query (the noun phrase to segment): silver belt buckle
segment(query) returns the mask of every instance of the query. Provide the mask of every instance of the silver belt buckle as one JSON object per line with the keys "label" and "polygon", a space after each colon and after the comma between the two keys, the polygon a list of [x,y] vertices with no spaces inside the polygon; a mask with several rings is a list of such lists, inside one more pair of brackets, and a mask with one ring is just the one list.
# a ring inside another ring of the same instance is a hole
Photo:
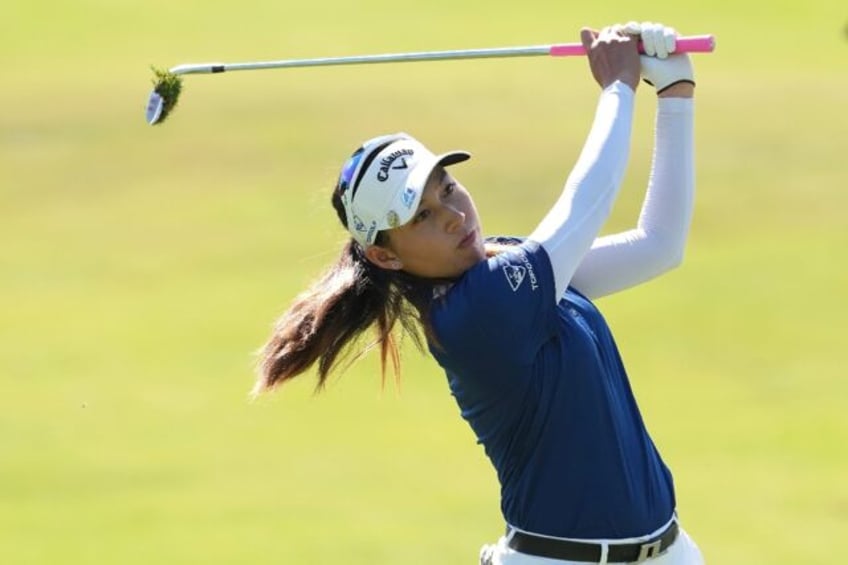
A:
{"label": "silver belt buckle", "polygon": [[651,543],[647,543],[642,545],[637,560],[639,562],[641,562],[659,555],[661,548],[661,538]]}

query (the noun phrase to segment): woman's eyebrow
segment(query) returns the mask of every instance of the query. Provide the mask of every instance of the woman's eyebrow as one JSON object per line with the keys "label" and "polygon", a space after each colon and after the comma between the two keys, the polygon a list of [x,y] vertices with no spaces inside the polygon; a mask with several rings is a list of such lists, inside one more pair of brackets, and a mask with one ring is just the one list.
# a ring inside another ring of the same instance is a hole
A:
{"label": "woman's eyebrow", "polygon": [[424,188],[425,192],[427,189],[434,188],[438,189],[445,185],[448,174],[446,170],[442,169],[441,174],[437,175],[433,173]]}

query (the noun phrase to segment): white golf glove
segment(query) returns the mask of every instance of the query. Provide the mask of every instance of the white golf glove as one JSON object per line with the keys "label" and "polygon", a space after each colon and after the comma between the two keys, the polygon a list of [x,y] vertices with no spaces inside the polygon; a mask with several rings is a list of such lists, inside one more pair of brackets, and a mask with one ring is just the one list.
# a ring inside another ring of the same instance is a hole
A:
{"label": "white golf glove", "polygon": [[641,75],[644,81],[655,87],[658,94],[671,86],[684,81],[695,85],[693,70],[689,57],[686,53],[675,54],[677,33],[674,29],[658,23],[646,22],[627,22],[629,23],[617,26],[621,32],[630,35],[637,35],[641,37],[644,54],[640,56],[641,70]]}

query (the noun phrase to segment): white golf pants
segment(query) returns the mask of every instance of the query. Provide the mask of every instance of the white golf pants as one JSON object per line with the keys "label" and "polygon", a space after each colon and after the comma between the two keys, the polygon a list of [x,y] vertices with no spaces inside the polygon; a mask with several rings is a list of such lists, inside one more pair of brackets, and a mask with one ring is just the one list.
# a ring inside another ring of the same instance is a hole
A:
{"label": "white golf pants", "polygon": [[[519,553],[508,547],[506,537],[501,537],[497,544],[484,546],[480,553],[480,565],[587,565],[586,562],[567,561],[536,556]],[[704,560],[699,548],[681,527],[676,540],[666,551],[659,555],[641,562],[645,565],[704,565]],[[600,561],[599,565],[606,565],[606,561]]]}

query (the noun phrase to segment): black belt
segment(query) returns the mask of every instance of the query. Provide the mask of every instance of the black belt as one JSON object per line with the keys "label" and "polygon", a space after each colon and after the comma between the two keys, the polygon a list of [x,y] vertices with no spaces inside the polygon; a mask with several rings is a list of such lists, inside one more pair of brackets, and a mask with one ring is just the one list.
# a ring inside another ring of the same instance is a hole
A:
{"label": "black belt", "polygon": [[[542,537],[515,530],[507,543],[510,548],[521,553],[537,556],[568,561],[588,562],[600,563],[602,554],[602,545],[596,543],[569,541],[561,539]],[[627,543],[623,544],[609,543],[608,548],[607,561],[611,563],[619,563],[640,562],[660,554],[673,544],[679,534],[679,528],[675,519],[664,531],[652,538],[640,543]]]}

